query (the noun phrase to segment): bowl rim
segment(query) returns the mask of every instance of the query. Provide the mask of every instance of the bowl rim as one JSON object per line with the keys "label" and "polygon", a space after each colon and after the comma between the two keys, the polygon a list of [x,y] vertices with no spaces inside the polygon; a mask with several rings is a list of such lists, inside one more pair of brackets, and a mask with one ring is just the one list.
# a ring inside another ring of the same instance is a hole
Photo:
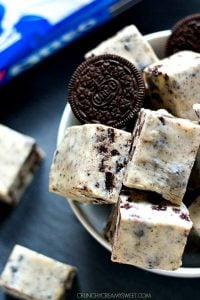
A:
{"label": "bowl rim", "polygon": [[[111,252],[111,246],[95,229],[91,223],[87,219],[84,215],[79,204],[69,199],[68,200],[71,208],[78,219],[85,229],[89,232],[92,237],[96,240],[105,248],[109,251]],[[137,268],[139,268],[149,272],[161,275],[180,278],[196,278],[200,277],[200,268],[192,267],[181,267],[178,269],[173,271],[157,269],[148,269],[140,267]],[[72,113],[69,103],[67,103],[67,104],[62,115],[58,130],[57,141],[57,146],[58,146],[62,139],[64,131],[65,131],[66,127],[66,122],[69,118]],[[163,30],[165,31],[160,31],[152,33],[145,35],[145,39],[152,42],[154,40],[162,38],[166,38],[170,35],[171,31],[169,30]]]}

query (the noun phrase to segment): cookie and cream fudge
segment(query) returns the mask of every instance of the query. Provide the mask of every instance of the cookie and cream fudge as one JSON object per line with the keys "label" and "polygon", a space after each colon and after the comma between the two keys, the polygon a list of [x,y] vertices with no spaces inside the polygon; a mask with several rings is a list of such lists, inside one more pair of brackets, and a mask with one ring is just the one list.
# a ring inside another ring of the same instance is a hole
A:
{"label": "cookie and cream fudge", "polygon": [[16,204],[20,199],[20,197],[26,188],[33,178],[34,174],[40,163],[44,155],[40,148],[37,146],[36,141],[32,138],[9,128],[1,124],[0,125],[0,187],[0,199],[5,202],[9,204]]}
{"label": "cookie and cream fudge", "polygon": [[191,170],[193,166],[200,142],[200,126],[189,120],[174,117],[165,110],[152,111],[148,109],[141,109],[133,134],[133,142],[129,160],[127,166],[123,183],[127,187],[157,192],[157,193],[162,195],[165,199],[170,201],[175,204],[180,205],[184,196]]}
{"label": "cookie and cream fudge", "polygon": [[130,195],[124,194],[120,195],[118,203],[118,211],[116,227],[113,240],[112,251],[112,261],[150,269],[155,268],[155,269],[174,270],[180,267],[182,263],[181,260],[188,235],[192,226],[188,211],[183,202],[179,208],[167,201],[161,200],[158,201],[158,196],[146,193],[147,192],[133,190]]}
{"label": "cookie and cream fudge", "polygon": [[178,117],[187,118],[193,120],[197,120],[197,117],[193,109],[193,104],[200,103],[199,96],[200,67],[200,53],[196,53],[191,51],[182,51],[151,65],[144,70],[144,77],[150,92],[152,104],[153,108],[164,108],[168,110],[173,114]]}
{"label": "cookie and cream fudge", "polygon": [[116,203],[118,198],[121,187],[124,174],[124,167],[126,166],[131,143],[131,134],[127,132],[110,127],[98,124],[85,124],[87,125],[69,127],[65,132],[63,139],[55,153],[51,168],[49,187],[50,191],[77,201],[89,203]]}
{"label": "cookie and cream fudge", "polygon": [[158,59],[152,48],[142,35],[134,25],[131,25],[124,28],[120,31],[114,36],[101,43],[94,49],[88,52],[85,56],[85,58],[89,58],[93,55],[110,54],[115,54],[120,56],[130,61],[140,70],[142,70],[149,65],[153,63],[158,62]]}
{"label": "cookie and cream fudge", "polygon": [[22,299],[33,300],[58,300],[63,298],[65,291],[70,289],[72,285],[73,278],[75,274],[76,270],[73,266],[62,263],[24,247],[16,245],[13,250],[3,271],[1,275],[0,284],[3,289],[9,294],[17,297]]}

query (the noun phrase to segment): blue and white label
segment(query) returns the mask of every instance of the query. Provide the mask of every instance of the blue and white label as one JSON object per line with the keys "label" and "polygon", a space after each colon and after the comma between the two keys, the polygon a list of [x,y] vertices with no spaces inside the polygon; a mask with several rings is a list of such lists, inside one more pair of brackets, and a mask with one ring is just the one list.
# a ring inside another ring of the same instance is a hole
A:
{"label": "blue and white label", "polygon": [[27,0],[29,1],[19,0],[15,1],[11,0],[0,0],[0,85],[14,76],[19,74],[26,69],[37,63],[80,36],[92,28],[106,21],[111,17],[110,6],[121,1],[117,0],[75,0],[71,1],[63,0]]}

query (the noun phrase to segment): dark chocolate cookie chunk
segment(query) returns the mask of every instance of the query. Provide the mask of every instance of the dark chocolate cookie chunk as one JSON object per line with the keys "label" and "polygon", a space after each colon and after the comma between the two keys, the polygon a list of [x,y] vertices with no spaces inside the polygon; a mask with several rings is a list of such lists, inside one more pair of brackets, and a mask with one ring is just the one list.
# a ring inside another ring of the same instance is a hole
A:
{"label": "dark chocolate cookie chunk", "polygon": [[172,33],[169,38],[167,43],[166,50],[166,55],[168,56],[173,54],[179,51],[186,50],[190,50],[196,52],[200,52],[200,13],[196,14],[194,14],[186,17],[177,22],[175,25],[172,29]]}
{"label": "dark chocolate cookie chunk", "polygon": [[72,109],[76,117],[83,123],[99,123],[118,128],[124,127],[135,115],[140,109],[142,107],[144,95],[144,82],[140,73],[132,63],[122,57],[114,55],[105,54],[103,55],[93,57],[87,60],[80,65],[73,74],[69,84],[68,97]]}

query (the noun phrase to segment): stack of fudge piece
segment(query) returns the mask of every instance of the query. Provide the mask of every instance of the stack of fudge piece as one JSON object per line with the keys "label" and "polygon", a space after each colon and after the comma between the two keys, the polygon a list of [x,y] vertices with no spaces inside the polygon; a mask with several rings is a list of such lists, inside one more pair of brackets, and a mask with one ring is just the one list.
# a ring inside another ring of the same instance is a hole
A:
{"label": "stack of fudge piece", "polygon": [[[193,167],[198,152],[200,141],[200,127],[197,122],[197,117],[193,109],[193,104],[198,102],[198,84],[200,76],[200,55],[191,51],[180,52],[163,60],[159,60],[151,47],[135,26],[131,25],[126,27],[114,36],[103,42],[86,54],[85,59],[95,55],[108,54],[120,55],[130,61],[143,73],[145,82],[151,101],[148,105],[151,109],[142,109],[138,115],[137,121],[132,134],[124,131],[99,124],[90,124],[68,128],[62,141],[55,153],[50,172],[50,190],[63,196],[82,203],[105,204],[114,204],[113,210],[106,229],[106,235],[112,246],[112,261],[148,268],[155,268],[171,270],[177,269],[181,264],[181,259],[192,224],[187,207],[182,203],[190,179],[191,186],[194,186],[194,180],[197,167]],[[152,109],[160,109],[156,111]]]}
{"label": "stack of fudge piece", "polygon": [[[112,247],[112,260],[118,262],[149,268],[159,268],[172,270],[178,268],[181,264],[181,259],[188,235],[192,225],[187,209],[182,202],[190,175],[200,143],[200,126],[192,121],[175,117],[164,110],[153,111],[148,109],[141,109],[132,135],[125,131],[98,124],[88,124],[68,128],[54,156],[50,174],[50,191],[83,203],[99,203],[110,204],[114,202],[117,206],[112,223],[113,236]],[[120,194],[122,186],[133,189],[133,195],[127,198]],[[149,199],[156,196],[148,197],[149,190],[161,195],[154,206]],[[134,228],[141,227],[141,234],[134,234]],[[168,252],[168,256],[162,254],[164,250]],[[142,195],[138,190],[143,190]],[[162,196],[165,200],[164,206]]]}
{"label": "stack of fudge piece", "polygon": [[[156,205],[152,205],[155,195],[148,196],[148,192],[142,194],[135,190],[129,197],[120,195],[118,206],[118,218],[116,222],[116,229],[114,235],[112,257],[113,261],[131,264],[148,268],[157,268],[173,270],[178,268],[181,264],[181,257],[192,225],[187,208],[182,202],[186,189],[192,167],[199,147],[200,139],[200,126],[187,119],[176,118],[164,110],[153,111],[146,109],[142,109],[139,115],[133,134],[133,141],[128,164],[125,172],[125,176],[123,182],[124,186],[140,190],[153,191],[161,195],[164,199],[169,200],[164,202],[157,198]],[[140,234],[135,228],[141,228]]]}
{"label": "stack of fudge piece", "polygon": [[[200,67],[200,54],[192,51],[180,51],[173,55],[150,65],[144,69],[144,77],[151,101],[150,105],[152,109],[165,108],[174,115],[183,118],[187,118],[194,121],[198,121],[198,105],[200,104],[199,95]],[[200,187],[200,150],[197,155],[194,167],[192,171],[191,178],[189,184],[189,188],[196,189]],[[192,107],[197,103],[197,109]]]}
{"label": "stack of fudge piece", "polygon": [[[117,202],[123,179],[126,165],[128,160],[131,143],[131,134],[124,131],[101,125],[95,125],[89,124],[81,127],[73,127],[66,130],[65,135],[55,154],[50,173],[50,182],[49,187],[51,191],[74,200],[78,199],[83,202],[90,203],[115,203]],[[158,59],[152,48],[142,35],[134,25],[130,25],[123,29],[114,36],[105,41],[86,54],[84,58],[89,58],[94,55],[109,54],[119,55],[133,63],[141,71],[150,64],[158,62]]]}
{"label": "stack of fudge piece", "polygon": [[200,126],[189,120],[174,117],[165,110],[152,111],[148,109],[141,109],[132,135],[125,131],[99,124],[88,124],[80,126],[74,126],[67,129],[62,141],[55,153],[50,174],[50,191],[57,193],[65,197],[82,202],[91,203],[116,203],[118,199],[122,184],[127,187],[156,192],[172,203],[180,205],[183,199],[192,168],[196,157],[200,142]]}
{"label": "stack of fudge piece", "polygon": [[[160,61],[151,47],[135,26],[131,25],[126,27],[115,35],[102,43],[86,54],[84,58],[104,54],[114,54],[123,57],[131,62],[143,73],[145,82],[151,101],[148,105],[151,109],[141,109],[132,134],[125,131],[99,124],[89,124],[71,127],[66,130],[63,139],[55,153],[51,168],[49,186],[50,191],[80,203],[105,204],[113,204],[113,210],[106,229],[106,235],[112,246],[112,261],[152,269],[175,270],[181,266],[181,260],[188,236],[192,227],[192,237],[200,239],[200,199],[199,195],[187,210],[183,200],[189,181],[189,188],[195,188],[200,186],[200,126],[197,121],[200,117],[199,104],[192,106],[199,101],[200,59],[200,54],[190,51],[182,51]],[[48,300],[62,299],[65,291],[70,289],[76,269],[72,266],[61,263],[31,250],[17,245],[13,250],[1,276],[0,285],[10,294],[25,299]],[[34,140],[1,125],[0,130],[1,140],[0,157],[2,164],[0,171],[1,178],[0,189],[0,197],[7,203],[16,204],[24,190],[32,178],[34,172],[42,158],[43,154],[36,144]]]}
{"label": "stack of fudge piece", "polygon": [[[149,66],[144,69],[144,76],[151,100],[151,107],[155,109],[158,108],[165,108],[176,116],[190,119],[196,123],[200,118],[199,84],[200,78],[200,54],[192,51],[180,51],[173,55]],[[196,242],[199,244],[200,239],[199,228],[200,213],[199,196],[196,199],[189,207],[189,211],[193,226],[191,233],[191,240]],[[188,185],[188,189],[198,191],[200,187],[200,150],[199,148],[196,158],[193,169],[192,168],[190,179]]]}

